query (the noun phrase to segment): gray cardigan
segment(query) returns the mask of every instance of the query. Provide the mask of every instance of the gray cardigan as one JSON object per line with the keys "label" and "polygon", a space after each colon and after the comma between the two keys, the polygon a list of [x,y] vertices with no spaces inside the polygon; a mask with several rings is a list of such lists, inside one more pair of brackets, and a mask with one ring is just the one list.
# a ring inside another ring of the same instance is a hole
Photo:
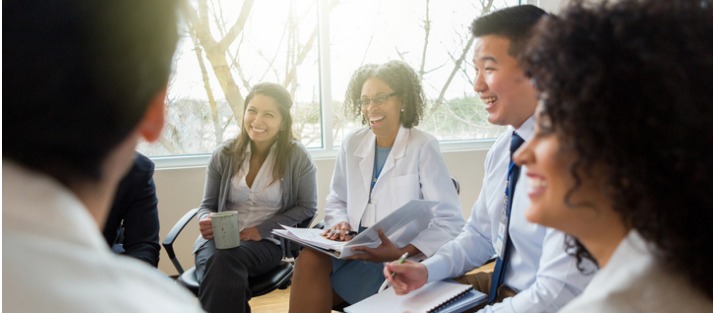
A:
{"label": "gray cardigan", "polygon": [[[285,173],[281,179],[282,201],[281,209],[271,218],[256,226],[262,238],[272,238],[271,231],[276,228],[280,228],[279,224],[294,225],[315,215],[317,211],[317,192],[316,169],[314,162],[304,146],[300,142],[292,141],[291,153]],[[232,150],[237,140],[230,140],[215,149],[212,155],[206,171],[206,179],[203,199],[197,215],[199,220],[207,214],[227,210],[231,181],[236,171],[236,161],[232,154]],[[194,253],[207,241],[200,234],[194,246]]]}

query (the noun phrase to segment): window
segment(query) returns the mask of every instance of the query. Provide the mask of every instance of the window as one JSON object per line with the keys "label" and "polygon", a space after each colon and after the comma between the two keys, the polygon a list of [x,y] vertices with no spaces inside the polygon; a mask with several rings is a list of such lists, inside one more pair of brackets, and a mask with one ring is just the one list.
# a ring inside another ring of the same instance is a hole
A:
{"label": "window", "polygon": [[472,19],[486,12],[517,4],[518,0],[453,1],[407,0],[272,0],[250,1],[220,0],[195,0],[182,8],[183,23],[167,100],[167,123],[160,140],[154,144],[140,143],[139,150],[151,156],[178,156],[210,153],[218,144],[238,134],[245,97],[252,85],[266,81],[279,82],[292,93],[294,101],[292,112],[295,133],[305,145],[315,151],[330,150],[339,145],[344,134],[362,125],[358,122],[345,118],[341,106],[346,86],[354,70],[366,63],[381,63],[393,59],[400,59],[408,63],[421,75],[428,102],[424,119],[418,127],[444,141],[467,141],[497,137],[504,129],[488,123],[480,100],[472,90],[472,39],[468,28]]}

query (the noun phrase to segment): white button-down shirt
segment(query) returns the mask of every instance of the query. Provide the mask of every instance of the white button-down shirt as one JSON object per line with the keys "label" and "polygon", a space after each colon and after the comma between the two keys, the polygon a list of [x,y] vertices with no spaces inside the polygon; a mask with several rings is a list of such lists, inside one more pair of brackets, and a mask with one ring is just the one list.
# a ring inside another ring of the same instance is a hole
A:
{"label": "white button-down shirt", "polygon": [[154,268],[139,260],[115,254],[111,251],[87,209],[74,194],[51,178],[42,174],[28,170],[10,161],[3,160],[3,288],[3,310],[7,312],[118,312],[203,312],[194,296]]}
{"label": "white button-down shirt", "polygon": [[281,207],[281,183],[280,179],[273,182],[273,174],[275,153],[274,153],[276,145],[272,145],[266,158],[261,167],[258,171],[251,187],[247,186],[246,177],[250,168],[251,148],[248,144],[245,159],[238,174],[231,179],[230,204],[238,213],[239,229],[241,231],[246,228],[257,226],[277,213]]}

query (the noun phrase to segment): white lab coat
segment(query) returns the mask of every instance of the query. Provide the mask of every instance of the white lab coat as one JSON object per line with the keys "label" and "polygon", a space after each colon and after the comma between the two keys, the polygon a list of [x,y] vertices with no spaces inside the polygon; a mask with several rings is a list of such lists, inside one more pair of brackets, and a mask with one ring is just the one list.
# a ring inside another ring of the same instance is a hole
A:
{"label": "white lab coat", "polygon": [[[439,144],[436,138],[417,129],[400,127],[394,143],[372,192],[371,198],[376,208],[376,221],[380,220],[412,199],[420,199],[439,202],[432,210],[434,217],[427,229],[416,231],[421,233],[411,243],[427,256],[431,256],[440,247],[457,236],[465,223],[460,210],[458,196],[439,149]],[[328,228],[342,221],[348,221],[352,229],[358,229],[361,219],[369,200],[369,193],[373,173],[376,137],[370,129],[364,128],[351,133],[343,141],[337,159],[325,210],[325,223]],[[403,247],[410,242],[394,242],[399,247]]]}

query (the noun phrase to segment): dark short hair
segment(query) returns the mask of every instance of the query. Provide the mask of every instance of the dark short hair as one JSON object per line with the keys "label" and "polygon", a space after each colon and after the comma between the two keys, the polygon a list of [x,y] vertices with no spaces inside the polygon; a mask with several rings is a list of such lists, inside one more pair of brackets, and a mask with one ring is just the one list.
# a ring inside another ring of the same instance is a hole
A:
{"label": "dark short hair", "polygon": [[515,57],[522,49],[530,36],[530,32],[541,18],[547,14],[543,9],[533,5],[520,5],[501,9],[477,18],[472,21],[470,28],[471,32],[474,37],[481,37],[489,35],[494,35],[504,37],[510,40],[510,45],[509,54]]}
{"label": "dark short hair", "polygon": [[152,99],[166,86],[177,41],[176,3],[171,0],[41,0],[9,0],[3,2],[3,53],[4,127],[6,131],[3,146],[3,156],[27,167],[47,173],[64,182],[69,179],[99,180],[101,173],[100,165],[110,151],[122,141],[136,127]]}
{"label": "dark short hair", "polygon": [[561,139],[563,148],[574,152],[577,158],[569,170],[577,182],[572,190],[579,188],[582,180],[601,175],[609,198],[625,224],[637,230],[644,238],[657,246],[657,257],[673,271],[677,271],[713,300],[713,255],[701,252],[701,247],[711,247],[713,233],[710,229],[713,218],[713,165],[710,161],[713,144],[713,89],[710,82],[713,76],[713,4],[709,1],[659,1],[621,0],[596,4],[575,2],[558,17],[547,17],[538,28],[538,34],[528,46],[521,61],[525,70],[533,79],[536,88],[542,92],[543,117]]}
{"label": "dark short hair", "polygon": [[[401,125],[407,128],[417,126],[421,120],[426,103],[425,97],[419,77],[410,65],[404,62],[396,60],[392,60],[381,65],[373,64],[366,64],[357,69],[353,74],[348,85],[347,90],[345,95],[344,108],[347,115],[355,118],[361,116],[361,90],[364,83],[371,78],[377,78],[383,81],[393,89],[396,94],[402,101],[404,110],[401,114],[400,119]],[[366,120],[362,115],[362,124],[367,124]]]}

